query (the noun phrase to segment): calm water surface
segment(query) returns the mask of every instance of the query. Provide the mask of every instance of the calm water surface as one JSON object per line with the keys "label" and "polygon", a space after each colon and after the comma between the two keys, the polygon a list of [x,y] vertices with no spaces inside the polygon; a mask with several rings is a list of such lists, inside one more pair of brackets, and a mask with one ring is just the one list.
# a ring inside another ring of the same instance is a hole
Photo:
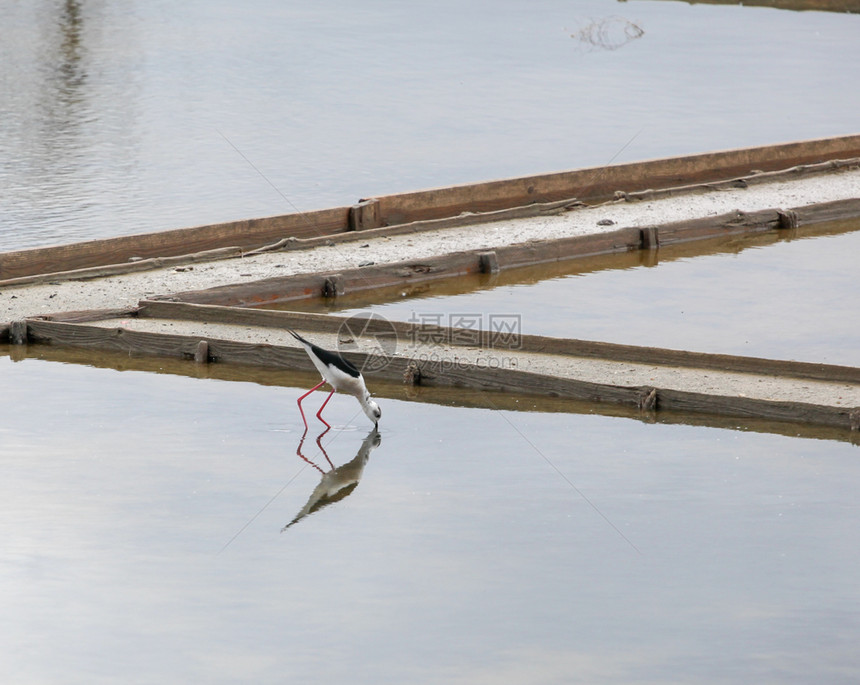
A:
{"label": "calm water surface", "polygon": [[[142,373],[0,357],[0,385],[8,401],[0,428],[2,550],[0,554],[0,667],[7,682],[316,682],[506,683],[541,682],[856,682],[860,672],[860,601],[855,570],[860,562],[860,460],[851,444],[585,415],[467,409],[384,398],[381,443],[370,452],[359,484],[349,495],[280,532],[306,504],[322,475],[295,455],[301,430],[296,388]],[[321,442],[336,466],[356,457],[370,429],[352,399],[338,396],[327,411],[338,429]],[[315,431],[303,449],[308,458],[328,469],[314,442]]]}
{"label": "calm water surface", "polygon": [[[855,683],[860,675],[860,599],[854,571],[860,563],[857,447],[850,444],[586,415],[490,411],[383,398],[385,421],[353,492],[282,531],[307,505],[323,475],[299,457],[298,389],[0,357],[0,387],[6,400],[0,428],[0,576],[0,672],[5,682],[421,683],[825,681]],[[312,7],[285,2],[47,0],[0,4],[0,250],[347,204],[373,194],[645,158],[856,132],[860,73],[860,16],[662,2],[400,3],[316,2]],[[708,336],[747,354],[792,330],[811,351],[825,336],[827,361],[839,361],[857,330],[826,316],[829,305],[844,313],[854,285],[844,279],[853,243],[822,252],[805,278],[847,288],[845,302],[808,301],[787,276],[802,266],[790,243],[695,267],[687,263],[555,280],[565,298],[518,286],[455,306],[518,312],[546,296],[564,311],[523,321],[524,331],[607,339],[625,321],[636,341],[667,345]],[[338,396],[326,409],[338,429],[320,440],[335,466],[357,458],[370,429],[352,400]],[[688,302],[725,287],[740,311],[701,321]],[[673,336],[667,341],[644,323],[662,307]],[[604,288],[626,293],[602,316],[595,315]],[[775,313],[780,298],[807,321],[802,328]],[[306,456],[327,471],[313,433],[301,448]],[[751,305],[747,289],[774,285],[782,289]],[[624,44],[624,22],[635,23],[645,34]],[[769,315],[782,321],[779,335],[767,337]],[[610,28],[598,45],[592,23]]]}
{"label": "calm water surface", "polygon": [[377,194],[663,156],[856,133],[860,90],[846,86],[860,81],[860,15],[664,2],[616,2],[609,0],[514,2],[363,2],[360,7],[336,0],[306,4],[276,1],[167,0],[44,0],[0,3],[0,195],[0,250],[171,228],[347,204]]}

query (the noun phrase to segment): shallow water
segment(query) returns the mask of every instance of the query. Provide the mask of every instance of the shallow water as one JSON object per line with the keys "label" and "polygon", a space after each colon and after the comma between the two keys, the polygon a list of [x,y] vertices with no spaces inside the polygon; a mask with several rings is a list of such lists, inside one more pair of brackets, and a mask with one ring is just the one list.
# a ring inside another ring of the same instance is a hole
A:
{"label": "shallow water", "polygon": [[[295,456],[302,424],[294,403],[300,389],[106,369],[1,357],[0,378],[8,402],[0,430],[2,567],[0,639],[4,675],[13,682],[416,682],[718,682],[752,680],[854,682],[859,674],[860,602],[853,570],[860,561],[857,447],[849,444],[585,415],[464,409],[385,398],[380,444],[372,450],[356,489],[283,532],[321,480],[319,472]],[[337,428],[321,442],[336,466],[354,458],[370,429],[351,399],[337,396],[326,413]],[[306,443],[305,455],[324,467],[326,460]]]}
{"label": "shallow water", "polygon": [[305,5],[259,0],[238,5],[224,0],[154,1],[48,0],[0,4],[4,39],[0,43],[0,250],[164,229],[349,204],[372,195],[617,162],[855,133],[860,91],[845,85],[860,82],[860,15],[670,2],[613,2],[608,0],[474,3],[450,2],[363,2],[361,8],[336,0]]}
{"label": "shallow water", "polygon": [[856,277],[860,247],[860,229],[849,233],[749,247],[738,252],[720,252],[673,259],[671,250],[658,253],[656,264],[643,266],[641,254],[601,258],[594,269],[577,272],[581,265],[571,261],[569,275],[556,273],[563,267],[550,266],[552,277],[540,278],[540,268],[524,272],[522,282],[515,282],[516,272],[495,288],[492,280],[472,280],[472,291],[435,295],[432,285],[424,295],[399,298],[392,302],[342,309],[331,303],[324,308],[347,315],[370,311],[390,319],[493,330],[494,323],[524,333],[721,353],[859,366],[860,358],[860,284]]}
{"label": "shallow water", "polygon": [[[857,682],[860,601],[853,571],[859,563],[856,445],[581,414],[493,411],[384,399],[382,434],[353,492],[280,532],[304,507],[322,475],[296,455],[301,429],[294,388],[0,357],[0,387],[6,400],[0,428],[0,575],[0,663],[7,682],[564,682],[701,681]],[[674,154],[854,132],[860,93],[844,86],[859,79],[858,17],[664,2],[500,3],[485,5],[364,3],[360,13],[340,1],[301,7],[264,0],[247,3],[59,1],[0,5],[0,193],[0,250],[346,204],[371,194]],[[355,458],[369,429],[350,398],[337,397],[326,410],[337,428],[321,441],[335,466]],[[611,51],[570,38],[592,22],[615,14],[637,22],[645,35]],[[605,273],[553,282],[616,289],[614,320],[632,325],[631,272]],[[674,341],[683,301],[661,267],[636,272],[665,298]],[[793,291],[813,330],[857,336]],[[824,255],[806,282],[847,272],[850,251]],[[597,338],[618,329],[582,313],[572,335]],[[525,332],[548,332],[563,316],[524,319]],[[780,283],[794,263],[778,261],[768,273]],[[323,469],[313,432],[302,450]],[[715,266],[714,273],[743,262],[745,253]],[[768,311],[740,313],[757,323]]]}

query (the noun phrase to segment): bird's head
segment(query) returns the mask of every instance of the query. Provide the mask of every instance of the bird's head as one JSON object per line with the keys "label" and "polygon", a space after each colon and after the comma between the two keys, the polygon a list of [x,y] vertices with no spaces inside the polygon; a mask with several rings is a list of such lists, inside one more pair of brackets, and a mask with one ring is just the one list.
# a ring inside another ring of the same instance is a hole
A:
{"label": "bird's head", "polygon": [[382,413],[380,408],[376,402],[367,395],[362,405],[363,410],[368,417],[374,424],[378,424],[380,418]]}

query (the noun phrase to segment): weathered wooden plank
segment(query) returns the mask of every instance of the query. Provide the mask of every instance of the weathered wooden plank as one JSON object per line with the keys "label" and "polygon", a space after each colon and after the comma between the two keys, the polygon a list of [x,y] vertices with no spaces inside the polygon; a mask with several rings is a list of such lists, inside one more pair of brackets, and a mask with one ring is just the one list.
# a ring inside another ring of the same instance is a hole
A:
{"label": "weathered wooden plank", "polygon": [[491,222],[562,213],[583,204],[576,199],[546,203],[538,203],[482,213],[466,213],[430,220],[391,225],[382,225],[375,228],[363,227],[359,229],[338,233],[331,233],[301,238],[289,237],[244,253],[246,257],[264,252],[308,249],[322,245],[338,244],[364,240],[380,236],[390,236],[419,233],[426,231],[459,227],[466,227]]}
{"label": "weathered wooden plank", "polygon": [[[420,367],[421,385],[464,387],[497,392],[530,394],[641,407],[643,395],[655,391],[655,410],[666,409],[724,415],[812,423],[856,430],[857,417],[848,409],[805,404],[720,396],[655,388],[623,387],[465,363],[421,362]],[[29,320],[29,337],[35,342],[141,354],[194,359],[201,341],[198,337],[160,334],[39,320]],[[309,369],[313,366],[304,351],[298,348],[207,339],[209,361],[281,368]],[[400,380],[412,360],[396,357],[374,375],[387,380]],[[346,357],[361,367],[368,361],[368,354],[347,352]]]}
{"label": "weathered wooden plank", "polygon": [[[385,381],[374,376],[371,382],[376,397],[436,404],[497,410],[580,413],[638,420],[653,423],[692,425],[776,434],[785,436],[844,441],[860,444],[860,433],[849,428],[753,418],[745,418],[704,413],[692,413],[662,409],[658,412],[644,412],[633,406],[610,403],[597,403],[546,396],[493,393],[448,386],[405,387],[401,381]],[[236,364],[195,364],[183,359],[128,354],[123,352],[100,351],[96,354],[83,348],[45,345],[32,345],[8,348],[14,359],[36,358],[64,363],[83,364],[100,368],[174,374],[197,378],[209,378],[227,381],[250,382],[266,386],[308,387],[319,378],[315,371],[286,369]]]}
{"label": "weathered wooden plank", "polygon": [[[394,235],[446,228],[471,226],[490,222],[561,213],[587,205],[580,198],[567,197],[561,200],[538,202],[477,212],[464,211],[451,215],[445,215],[438,218],[416,220],[403,223],[387,223],[377,229],[366,230],[360,235],[350,232],[330,236],[282,241],[277,245],[279,249],[301,249],[323,243],[327,240],[342,242],[364,239],[378,235]],[[740,178],[716,182],[652,188],[636,192],[616,191],[613,195],[614,201],[624,200],[630,202],[649,200],[698,192],[704,189],[739,187],[807,176],[845,168],[856,168],[859,158],[831,160],[817,164],[808,164],[767,172],[758,171]],[[856,217],[858,212],[854,211],[849,214]]]}
{"label": "weathered wooden plank", "polygon": [[398,283],[405,280],[414,283],[444,278],[450,278],[479,272],[477,252],[464,252],[420,260],[415,260],[330,272],[270,278],[247,283],[226,285],[195,291],[188,291],[171,294],[169,299],[206,304],[222,304],[236,306],[259,306],[312,297],[331,296],[331,277],[338,276],[337,294],[366,291]]}
{"label": "weathered wooden plank", "polygon": [[163,258],[234,246],[247,250],[262,246],[288,236],[312,237],[346,230],[349,207],[340,207],[312,212],[238,221],[219,224],[118,237],[42,248],[36,248],[0,254],[0,279],[5,280],[37,274],[44,274],[112,265],[139,259]]}
{"label": "weathered wooden plank", "polygon": [[[860,215],[860,197],[796,207],[791,210],[797,214],[799,227],[856,218]],[[860,188],[857,193],[860,194]]]}
{"label": "weathered wooden plank", "polygon": [[[36,319],[29,319],[28,324],[31,341],[35,343],[75,347],[83,349],[193,360],[199,355],[201,337],[130,330],[122,327],[104,327]],[[207,360],[211,362],[234,363],[261,367],[294,369],[310,371],[315,369],[303,349],[207,338]]]}
{"label": "weathered wooden plank", "polygon": [[[860,198],[786,210],[769,209],[752,212],[733,212],[717,216],[675,222],[643,228],[631,227],[590,235],[514,244],[495,248],[495,267],[501,270],[642,249],[651,250],[691,242],[737,235],[753,235],[784,230],[784,217],[789,213],[799,226],[810,226],[845,218],[860,216]],[[332,291],[329,279],[337,275],[339,295],[424,282],[485,272],[481,256],[486,250],[478,249],[414,260],[331,272],[280,277],[173,294],[173,299],[204,304],[219,304],[235,306],[265,306],[311,297],[328,296]]]}
{"label": "weathered wooden plank", "polygon": [[[485,330],[472,342],[475,332],[461,329],[423,325],[371,317],[359,326],[352,326],[370,334],[396,335],[397,339],[404,342],[443,340],[450,346],[475,346],[498,351],[508,350],[601,359],[642,364],[707,369],[731,372],[761,374],[835,382],[860,383],[860,369],[847,366],[678,350],[525,334],[518,331],[511,335]],[[328,333],[337,333],[349,318],[325,314],[236,308],[213,305],[145,300],[140,303],[138,310],[140,317],[183,320],[285,329],[289,327]]]}
{"label": "weathered wooden plank", "polygon": [[[236,306],[261,306],[287,302],[308,297],[322,297],[328,292],[327,281],[333,276],[338,276],[338,294],[354,293],[407,283],[412,284],[482,273],[481,256],[483,248],[414,260],[329,272],[278,277],[193,291],[173,293],[168,298],[178,301]],[[547,241],[538,241],[495,248],[499,268],[503,269],[566,260],[576,256],[590,256],[638,249],[641,239],[639,229],[628,228],[606,233]]]}
{"label": "weathered wooden plank", "polygon": [[12,321],[9,326],[9,331],[8,335],[10,344],[15,345],[22,345],[28,343],[28,326],[26,320]]}
{"label": "weathered wooden plank", "polygon": [[736,234],[749,234],[774,230],[779,227],[779,216],[777,210],[762,210],[754,212],[745,212],[737,211],[717,216],[669,223],[657,227],[658,241],[659,245],[666,246],[682,242],[702,240]]}
{"label": "weathered wooden plank", "polygon": [[[332,242],[349,242],[381,235],[395,235],[458,226],[476,225],[487,222],[557,212],[576,204],[572,199],[559,202],[536,204],[478,214],[462,214],[458,216],[362,230],[360,234],[355,231],[328,233],[302,238],[291,236],[246,252],[236,246],[219,248],[169,257],[157,257],[128,262],[0,279],[0,286],[10,286],[41,283],[57,280],[83,280],[126,273],[131,273],[177,265],[222,259],[274,250],[305,249]],[[715,218],[704,218],[699,225],[690,221],[688,226],[666,226],[668,244],[754,230],[765,231],[772,228],[769,210],[765,210],[756,226],[754,213],[745,217],[736,214],[724,215],[722,228],[710,224]],[[847,199],[789,210],[771,210],[777,213],[776,227],[784,229],[783,213],[788,212],[797,216],[797,224],[801,226],[852,218],[860,215],[860,199]],[[508,246],[508,268],[530,263],[536,263],[617,251],[619,245],[602,248],[598,241],[608,242],[602,236],[610,234],[566,239],[571,241],[584,240],[566,257],[554,255],[531,262],[522,257],[522,250],[517,246]],[[654,249],[660,241],[655,242],[657,227],[648,227],[640,240],[643,249]],[[670,239],[669,233],[673,234],[683,228],[690,230],[680,239]],[[594,239],[593,247],[590,252],[585,238]],[[1,266],[5,255],[0,255]]]}
{"label": "weathered wooden plank", "polygon": [[93,350],[102,350],[126,353],[137,353],[155,356],[174,357],[192,359],[199,339],[186,336],[169,335],[137,332],[121,328],[105,328],[83,324],[30,319],[28,323],[32,341],[36,343],[76,347]]}
{"label": "weathered wooden plank", "polygon": [[716,370],[730,372],[771,375],[814,380],[853,383],[860,382],[860,369],[839,365],[740,356],[608,343],[570,339],[544,343],[537,340],[530,342],[524,337],[526,347],[533,347],[534,351],[592,358],[609,359],[617,361],[655,365]]}
{"label": "weathered wooden plank", "polygon": [[[574,236],[552,240],[536,241],[503,246],[494,248],[497,258],[500,270],[568,260],[578,258],[639,250],[642,243],[641,231],[637,228],[622,228],[614,231],[578,236]],[[474,251],[476,256],[481,251]]]}
{"label": "weathered wooden plank", "polygon": [[131,308],[115,308],[88,310],[71,311],[54,313],[47,315],[41,315],[35,318],[52,321],[58,321],[70,323],[83,323],[87,322],[129,317],[137,315],[137,307]]}
{"label": "weathered wooden plank", "polygon": [[[347,318],[324,314],[262,309],[255,309],[215,305],[155,300],[142,300],[136,310],[141,318],[178,320],[281,329],[292,328],[329,333],[338,333]],[[362,324],[362,330],[369,334],[376,334],[390,335],[394,329],[401,340],[406,340],[409,333],[407,324],[392,322],[383,319],[371,318]]]}
{"label": "weathered wooden plank", "polygon": [[[109,264],[71,270],[46,273],[39,273],[0,280],[0,286],[10,286],[31,285],[66,280],[87,280],[130,273],[134,273],[161,268],[238,257],[242,255],[242,250],[238,247],[227,247],[171,257],[163,257],[144,259],[116,264]],[[0,263],[4,256],[0,255]]]}
{"label": "weathered wooden plank", "polygon": [[834,171],[857,168],[860,158],[851,158],[847,159],[831,159],[825,162],[801,165],[765,172],[758,170],[742,176],[722,180],[667,187],[658,187],[637,191],[618,191],[614,194],[615,200],[622,200],[630,202],[647,201],[690,194],[706,190],[725,190],[748,187],[778,181],[795,180],[813,175],[817,176]]}
{"label": "weathered wooden plank", "polygon": [[[750,418],[818,424],[857,431],[855,410],[794,402],[786,402],[714,395],[646,387],[629,387],[610,385],[480,365],[433,363],[421,363],[421,384],[461,387],[504,393],[518,393],[540,395],[593,402],[618,404],[640,408],[642,397],[655,391],[655,409],[660,409]],[[387,378],[392,372],[399,376],[406,371],[409,360],[395,358],[384,371]],[[367,355],[353,354],[354,361],[360,365],[365,363]]]}
{"label": "weathered wooden plank", "polygon": [[[384,196],[365,200],[357,216],[359,228],[400,224],[439,219],[472,223],[494,219],[486,213],[506,210],[530,212],[519,208],[538,203],[570,203],[574,197],[592,202],[613,197],[620,189],[628,194],[658,188],[669,188],[742,176],[756,170],[768,171],[860,156],[860,135],[838,137],[591,168]],[[287,239],[309,239],[349,233],[350,206],[128,236],[0,254],[0,280],[123,264],[133,260],[170,257],[236,246],[246,251],[276,244],[284,246]],[[414,225],[407,230],[421,230]]]}
{"label": "weathered wooden plank", "polygon": [[378,197],[384,221],[389,224],[453,215],[464,211],[483,212],[505,207],[577,197],[581,200],[595,201],[612,198],[618,190],[631,192],[712,181],[746,175],[755,170],[768,171],[833,159],[860,156],[860,134],[840,137],[707,153],[641,162],[580,169],[571,171],[428,190]]}
{"label": "weathered wooden plank", "polygon": [[[744,0],[743,6],[772,8],[802,12],[809,11],[848,13],[860,13],[860,4],[855,0]],[[737,4],[732,0],[695,0],[699,4],[723,5],[730,4]]]}
{"label": "weathered wooden plank", "polygon": [[855,430],[852,426],[852,409],[831,407],[798,402],[785,402],[730,396],[703,395],[696,393],[674,390],[662,389],[658,391],[658,407],[679,411],[698,413],[705,412],[737,417],[824,425]]}

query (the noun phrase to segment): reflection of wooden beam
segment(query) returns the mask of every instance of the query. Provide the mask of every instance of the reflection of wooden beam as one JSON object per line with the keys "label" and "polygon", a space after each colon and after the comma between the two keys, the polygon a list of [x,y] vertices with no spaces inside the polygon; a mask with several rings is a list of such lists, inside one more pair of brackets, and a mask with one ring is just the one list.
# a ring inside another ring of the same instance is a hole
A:
{"label": "reflection of wooden beam", "polygon": [[724,5],[753,6],[796,11],[822,11],[842,13],[860,13],[860,2],[855,0],[725,0],[680,0],[688,4],[693,5],[697,4]]}
{"label": "reflection of wooden beam", "polygon": [[[391,195],[364,200],[352,206],[174,230],[17,251],[0,254],[0,279],[4,280],[118,264],[137,269],[160,266],[147,260],[163,260],[226,248],[246,252],[293,239],[301,240],[354,239],[364,231],[399,224],[445,219],[462,222],[506,218],[492,213],[541,204],[602,201],[613,197],[617,191],[629,194],[694,184],[719,182],[761,171],[766,172],[835,160],[860,157],[860,135],[847,136],[614,165]],[[459,217],[464,213],[480,213],[482,217]],[[409,230],[434,227],[413,225]],[[134,268],[134,261],[145,262]]]}

